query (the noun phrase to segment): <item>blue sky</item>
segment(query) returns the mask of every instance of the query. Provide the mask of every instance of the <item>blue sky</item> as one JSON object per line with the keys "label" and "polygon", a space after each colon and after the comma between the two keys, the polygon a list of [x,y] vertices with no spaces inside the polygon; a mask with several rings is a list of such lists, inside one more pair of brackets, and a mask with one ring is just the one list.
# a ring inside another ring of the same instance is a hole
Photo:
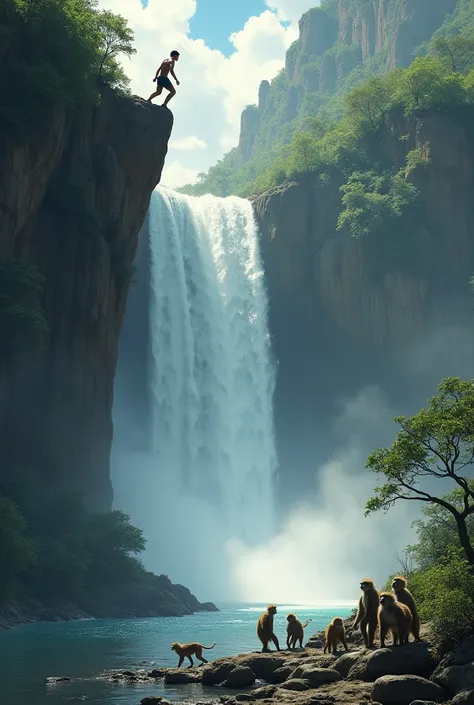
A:
{"label": "blue sky", "polygon": [[258,15],[267,9],[264,0],[198,0],[197,11],[190,23],[190,37],[195,38],[203,38],[210,47],[218,49],[227,55],[235,49],[227,39],[231,34],[241,29],[249,17]]}

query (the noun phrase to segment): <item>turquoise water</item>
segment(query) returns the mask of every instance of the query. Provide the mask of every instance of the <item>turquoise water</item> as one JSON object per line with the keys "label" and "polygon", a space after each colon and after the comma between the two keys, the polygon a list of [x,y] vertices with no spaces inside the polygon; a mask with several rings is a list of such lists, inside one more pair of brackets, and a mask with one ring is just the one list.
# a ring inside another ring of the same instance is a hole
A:
{"label": "turquoise water", "polygon": [[[181,618],[164,618],[117,620],[88,620],[66,623],[45,623],[28,625],[0,633],[0,701],[6,705],[63,705],[82,701],[88,705],[137,705],[146,695],[161,695],[172,700],[200,700],[220,695],[223,690],[205,689],[201,685],[169,686],[158,684],[127,685],[103,682],[96,677],[113,669],[168,667],[177,665],[177,656],[170,650],[171,641],[199,641],[207,646],[216,641],[216,647],[205,655],[211,660],[223,656],[259,650],[255,626],[263,605],[243,606],[227,605],[217,613],[203,613]],[[313,621],[305,631],[306,638],[323,628],[336,614],[344,617],[350,614],[351,606],[317,607],[302,607],[286,605],[280,606],[275,621],[275,631],[283,648],[285,644],[286,614],[291,611],[303,620],[311,617]],[[67,676],[78,680],[47,687],[44,682],[47,676]]]}

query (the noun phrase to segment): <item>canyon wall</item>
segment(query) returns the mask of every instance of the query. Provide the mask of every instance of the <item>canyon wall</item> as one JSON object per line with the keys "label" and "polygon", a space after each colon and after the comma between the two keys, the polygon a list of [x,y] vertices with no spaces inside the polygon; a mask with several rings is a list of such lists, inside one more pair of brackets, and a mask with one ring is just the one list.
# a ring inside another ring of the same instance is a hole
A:
{"label": "canyon wall", "polygon": [[41,477],[42,486],[81,491],[90,509],[109,510],[113,501],[109,469],[113,430],[111,416],[118,341],[139,233],[153,189],[160,180],[173,120],[170,111],[135,98],[121,97],[107,91],[98,106],[81,116],[62,108],[57,110],[45,129],[28,140],[14,141],[0,138],[0,264],[14,259],[34,264],[45,279],[42,303],[50,332],[47,344],[41,352],[23,353],[0,366],[0,473],[28,470]]}
{"label": "canyon wall", "polygon": [[[336,452],[336,430],[341,411],[340,402],[375,384],[382,392],[397,414],[416,410],[434,392],[441,375],[471,376],[471,362],[474,351],[474,314],[469,280],[474,275],[474,135],[471,116],[439,113],[397,119],[383,133],[380,145],[401,168],[409,151],[417,148],[429,155],[430,162],[411,177],[420,192],[416,217],[389,236],[379,232],[356,239],[336,228],[341,196],[337,179],[323,182],[310,174],[306,181],[285,184],[253,199],[262,237],[262,246],[270,304],[270,326],[278,368],[278,378],[275,407],[283,497],[295,499],[310,488],[317,467]],[[300,458],[298,473],[294,470],[295,456]],[[374,438],[374,448],[381,439]]]}

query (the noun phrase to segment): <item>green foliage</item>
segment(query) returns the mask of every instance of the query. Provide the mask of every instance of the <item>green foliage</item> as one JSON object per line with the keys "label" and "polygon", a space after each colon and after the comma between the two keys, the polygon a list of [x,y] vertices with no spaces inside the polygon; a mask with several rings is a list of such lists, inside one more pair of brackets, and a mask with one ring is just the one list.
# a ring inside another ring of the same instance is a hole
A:
{"label": "green foliage", "polygon": [[420,148],[416,148],[408,153],[406,157],[406,166],[404,170],[405,177],[408,178],[412,173],[422,169],[426,169],[430,162],[430,158],[428,154]]}
{"label": "green foliage", "polygon": [[434,51],[447,63],[449,70],[455,73],[466,73],[474,67],[474,28],[461,34],[452,37],[446,36],[442,36],[435,39],[433,45]]}
{"label": "green foliage", "polygon": [[0,584],[0,601],[13,596],[32,596],[44,599],[69,599],[81,604],[116,588],[145,580],[145,571],[136,556],[144,550],[145,542],[142,531],[131,525],[128,516],[119,511],[102,514],[90,514],[85,511],[80,496],[76,493],[66,493],[44,489],[35,480],[36,474],[17,470],[11,477],[0,480],[0,567],[2,578]]}
{"label": "green foliage", "polygon": [[410,588],[418,604],[420,615],[423,620],[429,621],[436,644],[441,652],[445,651],[456,646],[464,636],[471,634],[474,628],[474,575],[472,568],[466,560],[461,557],[459,551],[450,550],[440,561],[429,568],[412,576],[410,582]]}
{"label": "green foliage", "polygon": [[[452,377],[443,380],[438,387],[438,395],[429,399],[428,406],[409,418],[401,416],[394,420],[402,427],[396,439],[389,448],[376,450],[370,454],[366,466],[385,480],[384,484],[376,487],[374,496],[367,501],[366,514],[380,510],[388,510],[399,500],[424,502],[442,507],[454,517],[460,543],[470,564],[474,566],[474,549],[470,540],[466,521],[474,514],[474,489],[469,479],[474,460],[474,380],[465,381]],[[436,480],[451,481],[462,494],[462,510],[442,497],[432,494],[431,483]]]}
{"label": "green foliage", "polygon": [[44,278],[35,266],[12,258],[7,262],[0,265],[0,363],[23,350],[36,349],[43,344],[49,331],[42,307],[41,300],[44,283]]}
{"label": "green foliage", "polygon": [[[409,546],[407,551],[419,570],[425,570],[438,563],[442,562],[449,552],[459,547],[459,538],[456,523],[453,515],[440,505],[430,504],[422,509],[423,519],[419,519],[414,522],[417,534],[417,540],[416,544]],[[462,490],[457,489],[449,494],[442,496],[444,500],[456,508],[458,512],[462,512],[464,507],[464,494]],[[474,513],[466,518],[467,529],[471,541],[474,545]],[[469,480],[470,487],[474,490],[474,480]]]}
{"label": "green foliage", "polygon": [[130,56],[134,51],[131,45],[133,36],[122,17],[98,10],[96,0],[3,0],[0,15],[0,90],[3,97],[0,107],[0,131],[20,135],[31,132],[33,128],[47,123],[54,108],[64,103],[79,108],[98,99],[99,80],[115,87],[125,87],[127,80],[116,58],[120,52]]}
{"label": "green foliage", "polygon": [[378,175],[374,170],[367,172],[354,172],[340,189],[343,193],[342,202],[343,208],[339,216],[337,230],[347,228],[351,235],[356,238],[381,230],[393,219],[399,217],[410,204],[414,202],[418,193],[415,187],[407,181],[402,170],[395,175],[387,174]]}

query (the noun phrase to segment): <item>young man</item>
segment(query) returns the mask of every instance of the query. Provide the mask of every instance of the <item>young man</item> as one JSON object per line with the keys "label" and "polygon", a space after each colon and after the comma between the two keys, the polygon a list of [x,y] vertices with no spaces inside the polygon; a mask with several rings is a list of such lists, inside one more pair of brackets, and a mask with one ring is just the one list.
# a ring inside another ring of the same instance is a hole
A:
{"label": "young man", "polygon": [[163,104],[165,108],[176,93],[176,90],[169,79],[168,74],[170,74],[175,79],[177,86],[181,85],[175,75],[174,70],[175,63],[179,60],[180,53],[175,50],[170,53],[170,58],[165,59],[157,70],[155,78],[152,80],[157,82],[157,90],[149,97],[148,102],[151,102],[153,98],[161,94],[163,89],[166,88],[169,92]]}

